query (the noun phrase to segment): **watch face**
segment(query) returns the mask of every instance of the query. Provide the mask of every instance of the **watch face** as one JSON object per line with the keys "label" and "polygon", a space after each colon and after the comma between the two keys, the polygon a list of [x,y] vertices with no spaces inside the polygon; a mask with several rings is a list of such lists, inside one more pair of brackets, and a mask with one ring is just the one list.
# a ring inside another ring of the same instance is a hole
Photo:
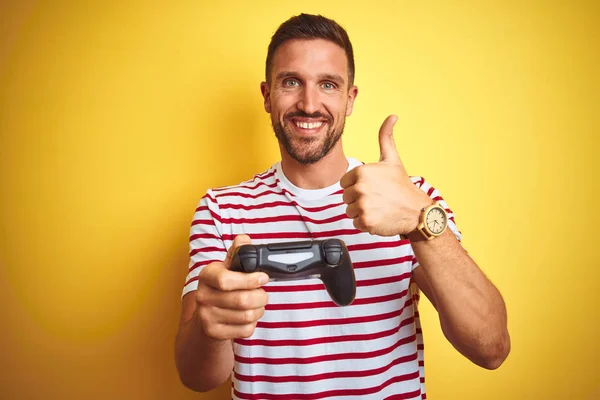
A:
{"label": "watch face", "polygon": [[429,230],[434,234],[440,234],[444,229],[447,223],[446,219],[446,215],[438,208],[433,208],[427,213],[426,220],[426,224]]}

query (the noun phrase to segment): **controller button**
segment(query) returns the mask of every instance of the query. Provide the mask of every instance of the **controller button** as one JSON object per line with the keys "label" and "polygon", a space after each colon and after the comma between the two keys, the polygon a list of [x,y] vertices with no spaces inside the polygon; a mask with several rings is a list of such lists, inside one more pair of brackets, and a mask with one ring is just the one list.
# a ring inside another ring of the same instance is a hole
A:
{"label": "controller button", "polygon": [[253,272],[256,268],[257,266],[256,257],[252,255],[245,255],[247,256],[240,257],[240,260],[244,270],[247,272]]}
{"label": "controller button", "polygon": [[293,272],[297,270],[297,265],[288,265],[287,267],[287,271],[289,272]]}
{"label": "controller button", "polygon": [[342,252],[342,248],[341,244],[337,241],[333,240],[327,240],[323,245],[325,260],[329,265],[336,265],[340,263]]}
{"label": "controller button", "polygon": [[245,272],[252,272],[257,269],[257,265],[258,257],[256,249],[254,246],[251,246],[245,247],[239,252],[240,263]]}

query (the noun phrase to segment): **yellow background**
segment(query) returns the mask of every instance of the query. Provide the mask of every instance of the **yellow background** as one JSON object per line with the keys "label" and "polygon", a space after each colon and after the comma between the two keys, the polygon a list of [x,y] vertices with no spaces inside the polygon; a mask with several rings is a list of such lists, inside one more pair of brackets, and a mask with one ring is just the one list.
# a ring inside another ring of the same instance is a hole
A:
{"label": "yellow background", "polygon": [[298,12],[323,13],[346,26],[355,48],[359,95],[344,137],[347,154],[371,163],[378,159],[377,131],[389,113],[399,114],[395,140],[409,173],[424,176],[438,188],[455,212],[467,249],[504,294],[508,309],[513,351],[499,371],[485,371],[469,363],[444,339],[431,305],[423,306],[428,399],[600,399],[599,346],[600,264],[598,237],[600,70],[599,2],[587,1],[498,1],[494,2],[336,1],[235,1],[137,2],[123,0],[97,2],[17,1],[0,4],[0,399],[228,399],[229,384],[202,396],[181,387],[174,368],[173,345],[187,265],[187,234],[195,206],[208,187],[237,183],[277,162],[279,153],[259,91],[269,38],[280,23]]}

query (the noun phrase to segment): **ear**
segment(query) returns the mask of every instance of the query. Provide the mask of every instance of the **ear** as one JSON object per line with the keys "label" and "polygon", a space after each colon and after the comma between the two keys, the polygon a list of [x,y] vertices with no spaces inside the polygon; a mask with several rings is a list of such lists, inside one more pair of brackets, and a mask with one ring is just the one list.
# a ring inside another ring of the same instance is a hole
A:
{"label": "ear", "polygon": [[264,101],[264,106],[265,110],[267,113],[271,113],[270,91],[268,84],[265,82],[261,82],[261,91]]}
{"label": "ear", "polygon": [[354,102],[358,94],[358,90],[357,86],[353,86],[349,89],[348,94],[348,99],[346,109],[346,116],[350,116],[353,110],[353,108]]}

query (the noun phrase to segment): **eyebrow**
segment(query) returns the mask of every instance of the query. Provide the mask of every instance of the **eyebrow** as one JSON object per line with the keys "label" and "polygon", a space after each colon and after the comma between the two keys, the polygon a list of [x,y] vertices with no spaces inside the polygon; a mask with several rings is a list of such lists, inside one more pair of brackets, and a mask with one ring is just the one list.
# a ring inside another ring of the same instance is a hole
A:
{"label": "eyebrow", "polygon": [[[343,77],[337,74],[320,74],[322,75],[318,75],[319,80],[327,80],[332,81],[340,85],[344,85],[345,81]],[[279,80],[292,77],[297,77],[298,75],[297,73],[290,71],[282,71],[277,74],[276,79],[277,80]]]}

